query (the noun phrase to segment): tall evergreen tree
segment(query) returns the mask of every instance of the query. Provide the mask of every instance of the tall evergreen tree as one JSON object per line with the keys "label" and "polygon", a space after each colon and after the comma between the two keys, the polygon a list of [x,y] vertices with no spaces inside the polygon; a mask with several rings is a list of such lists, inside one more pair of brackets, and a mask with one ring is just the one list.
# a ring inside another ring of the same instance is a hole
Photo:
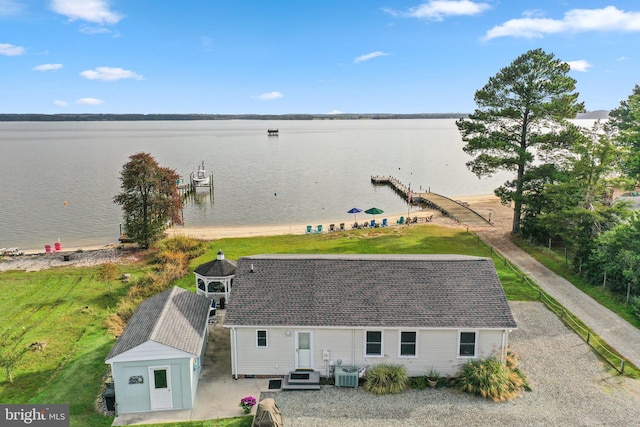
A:
{"label": "tall evergreen tree", "polygon": [[622,159],[622,166],[623,172],[637,183],[640,181],[640,86],[636,85],[627,100],[620,102],[620,106],[610,112],[610,124],[617,132],[616,142],[626,151]]}
{"label": "tall evergreen tree", "polygon": [[182,199],[177,188],[177,181],[179,177],[174,170],[159,166],[155,159],[148,153],[138,153],[129,157],[129,162],[124,165],[120,175],[122,192],[114,196],[114,202],[122,206],[124,219],[125,230],[126,236],[143,247],[147,247],[161,236],[166,227],[172,223],[181,225]]}
{"label": "tall evergreen tree", "polygon": [[466,119],[461,119],[456,123],[465,143],[464,152],[476,157],[467,163],[468,168],[479,177],[488,176],[500,170],[515,172],[516,177],[494,191],[504,203],[514,202],[512,233],[519,233],[524,199],[523,194],[530,179],[540,179],[539,173],[532,173],[534,162],[542,165],[552,163],[554,155],[570,146],[576,135],[576,131],[566,119],[574,118],[578,112],[584,111],[584,104],[577,101],[579,95],[575,90],[575,80],[567,75],[570,69],[569,65],[540,49],[534,49],[520,56],[490,79],[486,85],[475,93],[476,110]]}

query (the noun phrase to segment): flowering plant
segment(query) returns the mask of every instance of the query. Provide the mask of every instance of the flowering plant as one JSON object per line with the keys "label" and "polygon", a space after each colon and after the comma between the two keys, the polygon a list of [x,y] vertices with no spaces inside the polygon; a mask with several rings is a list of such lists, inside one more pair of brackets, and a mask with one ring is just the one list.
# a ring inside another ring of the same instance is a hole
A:
{"label": "flowering plant", "polygon": [[248,396],[241,399],[239,406],[243,409],[244,414],[245,413],[250,413],[252,407],[256,405],[256,400],[253,396]]}

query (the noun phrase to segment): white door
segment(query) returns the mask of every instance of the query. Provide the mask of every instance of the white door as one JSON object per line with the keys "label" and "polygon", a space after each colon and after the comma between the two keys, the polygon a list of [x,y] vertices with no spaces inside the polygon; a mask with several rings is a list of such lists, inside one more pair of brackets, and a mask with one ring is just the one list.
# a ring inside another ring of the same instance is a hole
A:
{"label": "white door", "polygon": [[167,365],[162,367],[149,367],[150,387],[150,394],[151,410],[159,410],[172,409],[172,399],[171,386],[170,369]]}
{"label": "white door", "polygon": [[313,368],[312,347],[312,333],[308,331],[296,331],[296,369],[301,368]]}

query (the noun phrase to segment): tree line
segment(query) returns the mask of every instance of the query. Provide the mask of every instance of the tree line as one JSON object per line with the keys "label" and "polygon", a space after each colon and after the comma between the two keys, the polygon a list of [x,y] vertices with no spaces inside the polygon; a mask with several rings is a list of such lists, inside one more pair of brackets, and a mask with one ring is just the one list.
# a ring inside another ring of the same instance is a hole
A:
{"label": "tree line", "polygon": [[464,151],[473,157],[466,166],[479,177],[485,177],[499,171],[510,171],[514,176],[494,191],[503,203],[513,206],[512,234],[540,243],[552,242],[565,247],[573,259],[573,266],[594,284],[606,284],[607,288],[633,305],[636,313],[640,317],[640,215],[627,204],[614,202],[614,193],[627,190],[635,194],[640,178],[640,87],[636,85],[629,97],[610,113],[607,121],[596,120],[591,128],[580,127],[569,121],[584,111],[584,104],[580,102],[575,80],[567,74],[570,69],[567,63],[540,49],[535,49],[521,55],[491,78],[484,87],[476,91],[474,98],[477,107],[471,115],[456,122],[465,144]]}

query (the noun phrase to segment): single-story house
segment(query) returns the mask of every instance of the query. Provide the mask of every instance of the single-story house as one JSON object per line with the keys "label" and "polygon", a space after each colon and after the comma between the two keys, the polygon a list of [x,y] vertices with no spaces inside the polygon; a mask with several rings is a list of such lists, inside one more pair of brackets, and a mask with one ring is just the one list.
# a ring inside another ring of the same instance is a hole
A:
{"label": "single-story house", "polygon": [[236,262],[225,258],[224,254],[221,249],[217,254],[216,259],[200,265],[194,271],[196,282],[196,293],[204,296],[215,301],[220,308],[224,308],[224,304],[221,304],[221,299],[228,302],[236,270]]}
{"label": "single-story house", "polygon": [[313,370],[324,376],[331,377],[337,365],[365,368],[378,364],[399,364],[405,366],[410,376],[421,376],[433,369],[444,375],[455,375],[463,363],[474,358],[505,357],[509,332],[517,327],[491,259],[458,255],[258,255],[239,258],[231,301],[227,309],[224,325],[231,333],[232,373],[235,377],[248,376],[285,376],[293,370]]}
{"label": "single-story house", "polygon": [[208,319],[210,300],[204,297],[177,287],[173,287],[142,302],[128,323],[125,329],[107,356],[105,363],[110,364],[114,383],[116,410],[118,414],[192,408],[195,398],[203,359],[208,339]]}

